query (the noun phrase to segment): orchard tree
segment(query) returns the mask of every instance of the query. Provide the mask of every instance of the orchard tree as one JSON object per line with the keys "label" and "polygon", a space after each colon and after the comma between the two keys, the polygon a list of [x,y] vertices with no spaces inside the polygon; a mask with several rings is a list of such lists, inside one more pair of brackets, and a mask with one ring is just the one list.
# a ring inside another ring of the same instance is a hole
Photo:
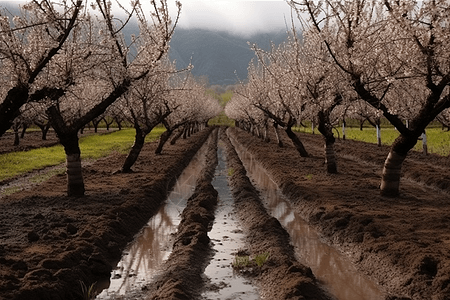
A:
{"label": "orchard tree", "polygon": [[164,146],[176,129],[184,128],[176,138],[179,138],[183,133],[185,138],[190,134],[206,127],[208,120],[220,114],[222,108],[217,100],[207,92],[206,86],[206,82],[195,78],[188,72],[188,74],[180,73],[173,77],[170,83],[172,87],[169,96],[175,104],[176,109],[161,122],[167,130],[161,135],[159,143],[154,153],[161,154]]}
{"label": "orchard tree", "polygon": [[[65,150],[67,159],[68,191],[69,196],[84,196],[85,189],[82,175],[78,131],[94,119],[104,113],[107,108],[126,93],[134,83],[144,78],[153,70],[168,50],[168,45],[176,24],[171,22],[167,8],[167,1],[160,1],[159,6],[155,1],[151,1],[153,10],[148,18],[144,12],[139,1],[133,1],[132,11],[126,12],[127,18],[122,22],[117,21],[112,14],[111,2],[104,0],[97,0],[91,7],[99,12],[95,21],[93,16],[87,16],[83,26],[79,26],[71,37],[71,41],[59,55],[59,60],[55,60],[49,73],[49,80],[57,82],[69,80],[73,82],[61,97],[47,97],[49,104],[47,111],[52,125]],[[140,31],[139,36],[133,36],[131,42],[127,44],[123,32],[124,27],[134,14],[137,19]],[[177,1],[179,14],[181,5]]]}
{"label": "orchard tree", "polygon": [[[379,1],[320,1],[303,0],[289,2],[300,14],[306,12],[311,29],[315,31],[322,44],[326,47],[333,59],[333,63],[340,71],[361,99],[382,112],[384,117],[397,128],[400,134],[393,144],[384,165],[380,188],[383,196],[398,196],[402,164],[408,153],[414,146],[428,124],[436,118],[442,111],[450,106],[448,87],[450,83],[450,51],[450,32],[448,31],[450,3],[444,0],[408,1],[391,0]],[[399,114],[398,106],[415,105],[415,112],[410,116],[408,128]],[[414,99],[407,97],[407,90],[414,85]]]}
{"label": "orchard tree", "polygon": [[[286,55],[289,51],[290,44],[284,43],[277,47],[272,45],[271,51],[266,52],[254,45],[252,47],[257,57],[257,61],[250,62],[248,74],[248,82],[243,90],[246,92],[240,94],[249,98],[252,105],[262,111],[264,117],[257,118],[259,127],[266,122],[268,118],[272,119],[275,125],[275,129],[278,138],[277,126],[282,127],[302,157],[307,157],[308,153],[303,144],[296,134],[292,131],[292,127],[298,123],[303,118],[304,104],[298,84],[298,79],[289,67],[290,62]],[[278,139],[279,145],[281,145],[279,137]]]}
{"label": "orchard tree", "polygon": [[61,89],[46,85],[35,86],[35,81],[48,71],[49,64],[62,49],[72,32],[74,28],[78,26],[84,3],[82,0],[63,0],[55,2],[48,0],[33,0],[21,6],[21,16],[10,16],[7,11],[0,12],[0,69],[5,83],[0,88],[0,136],[11,127],[13,120],[20,114],[20,108],[32,98],[39,100],[50,94],[59,95],[63,93]]}
{"label": "orchard tree", "polygon": [[316,39],[316,35],[310,35],[308,31],[304,32],[302,40],[298,37],[294,24],[287,42],[290,46],[284,55],[289,61],[288,65],[292,73],[294,78],[298,78],[295,88],[299,89],[305,110],[313,120],[317,120],[318,129],[324,138],[325,160],[328,173],[337,173],[337,166],[334,148],[335,140],[333,129],[338,123],[340,116],[345,110],[339,109],[348,97],[347,86],[334,66],[330,64],[331,58],[328,52]]}
{"label": "orchard tree", "polygon": [[144,145],[146,136],[159,124],[176,109],[176,104],[168,96],[170,92],[169,81],[171,75],[175,73],[175,66],[166,61],[164,64],[161,64],[150,73],[140,80],[135,82],[129,91],[123,98],[124,106],[126,110],[130,123],[132,123],[135,129],[135,141],[121,169],[122,172],[131,172],[131,168],[136,161]]}

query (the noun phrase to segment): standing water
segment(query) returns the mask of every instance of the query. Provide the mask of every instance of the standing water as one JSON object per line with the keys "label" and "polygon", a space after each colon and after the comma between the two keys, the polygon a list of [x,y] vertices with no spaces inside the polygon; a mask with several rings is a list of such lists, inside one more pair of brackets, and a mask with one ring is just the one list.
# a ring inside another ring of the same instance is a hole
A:
{"label": "standing water", "polygon": [[237,251],[245,246],[244,236],[238,224],[233,215],[233,200],[230,189],[227,183],[227,176],[228,172],[224,158],[223,148],[219,145],[218,152],[218,164],[213,182],[212,183],[214,187],[218,192],[219,202],[213,227],[209,235],[214,245],[215,254],[210,264],[205,270],[205,274],[209,283],[207,290],[202,296],[204,299],[225,300],[234,300],[243,299],[248,300],[259,299],[258,290],[241,276],[237,276],[233,271],[232,264]]}
{"label": "standing water", "polygon": [[[136,237],[123,254],[122,258],[111,275],[109,287],[101,292],[96,299],[102,300],[121,299],[145,299],[145,293],[141,288],[152,282],[161,271],[162,264],[170,256],[172,243],[171,237],[180,222],[180,214],[186,206],[186,202],[192,194],[195,188],[195,184],[205,164],[205,152],[209,143],[205,143],[178,179],[175,188],[170,194],[166,202]],[[235,255],[238,250],[245,246],[244,236],[233,216],[233,199],[227,183],[227,172],[223,150],[219,147],[218,158],[218,164],[212,184],[218,192],[219,201],[214,224],[209,236],[213,244],[215,254],[205,272],[205,278],[207,283],[206,292],[202,294],[202,299],[219,300],[255,300],[260,298],[256,288],[240,276],[234,274],[232,264]]]}
{"label": "standing water", "polygon": [[109,287],[101,292],[96,299],[137,299],[141,293],[141,288],[152,280],[156,274],[157,275],[161,265],[168,257],[171,252],[171,237],[180,222],[180,215],[186,205],[187,201],[194,191],[196,182],[202,170],[205,163],[205,152],[207,150],[206,143],[197,153],[177,180],[173,191],[169,194],[168,198],[157,214],[151,218],[147,224],[135,238],[123,253],[121,259],[111,274]]}
{"label": "standing water", "polygon": [[261,191],[261,195],[270,214],[277,218],[289,234],[292,242],[296,250],[296,254],[300,262],[311,268],[316,278],[323,283],[325,288],[339,300],[380,300],[385,299],[385,295],[380,289],[380,287],[358,271],[352,263],[334,248],[322,242],[317,232],[304,221],[295,211],[289,202],[281,195],[276,184],[270,177],[262,166],[254,160],[252,155],[241,148],[235,140],[231,139],[248,173],[247,175],[252,181],[256,188]]}

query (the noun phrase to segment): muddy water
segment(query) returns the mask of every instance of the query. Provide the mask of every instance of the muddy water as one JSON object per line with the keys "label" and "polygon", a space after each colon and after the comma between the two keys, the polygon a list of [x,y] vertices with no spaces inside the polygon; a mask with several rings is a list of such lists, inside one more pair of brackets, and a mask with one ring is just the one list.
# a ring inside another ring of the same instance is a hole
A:
{"label": "muddy water", "polygon": [[144,297],[144,293],[141,291],[142,287],[152,281],[155,275],[157,275],[163,262],[167,259],[171,251],[171,235],[175,232],[177,227],[181,220],[180,215],[186,205],[186,201],[192,194],[195,188],[196,181],[205,163],[205,152],[207,148],[205,144],[192,159],[190,163],[179,177],[173,190],[170,194],[164,205],[160,208],[158,213],[153,217],[149,221],[124,252],[121,259],[112,273],[110,279],[109,286],[98,295],[96,299],[138,299]]}
{"label": "muddy water", "polygon": [[280,221],[290,235],[293,244],[296,250],[296,254],[300,262],[310,267],[317,279],[323,283],[325,288],[339,300],[380,300],[385,299],[385,294],[381,291],[381,287],[371,281],[357,270],[351,262],[338,251],[321,241],[318,233],[305,222],[299,215],[295,213],[289,202],[282,196],[278,190],[277,185],[271,179],[263,167],[256,162],[252,157],[252,155],[240,149],[236,142],[232,139],[234,145],[253,183],[262,193],[262,197],[269,212]]}
{"label": "muddy water", "polygon": [[[161,266],[171,253],[171,235],[175,232],[180,221],[180,215],[186,205],[186,201],[193,193],[196,181],[205,164],[205,153],[206,149],[204,145],[199,151],[179,178],[174,189],[170,194],[168,199],[155,216],[150,219],[147,225],[136,237],[126,250],[117,266],[112,272],[109,282],[109,286],[100,293],[96,299],[102,300],[121,299],[145,299],[145,292],[142,291],[142,287],[150,283],[161,270]],[[218,192],[219,198],[219,203],[213,228],[208,234],[213,244],[214,254],[210,264],[205,270],[206,292],[202,294],[202,299],[219,300],[254,300],[259,299],[258,290],[243,278],[233,273],[232,263],[236,252],[244,247],[244,236],[233,216],[233,199],[227,183],[227,170],[225,160],[225,154],[220,146],[218,156],[219,161],[212,184]]]}
{"label": "muddy water", "polygon": [[215,221],[212,229],[208,234],[214,246],[215,254],[210,264],[205,270],[205,274],[207,278],[207,291],[202,296],[203,299],[225,300],[232,300],[243,299],[248,300],[259,299],[259,295],[257,289],[248,282],[241,276],[234,275],[232,263],[238,250],[243,248],[245,244],[244,240],[244,236],[233,214],[233,201],[230,189],[227,183],[227,177],[228,171],[226,167],[224,151],[219,142],[218,155],[218,164],[212,184],[218,192],[219,200],[219,204],[216,213]]}

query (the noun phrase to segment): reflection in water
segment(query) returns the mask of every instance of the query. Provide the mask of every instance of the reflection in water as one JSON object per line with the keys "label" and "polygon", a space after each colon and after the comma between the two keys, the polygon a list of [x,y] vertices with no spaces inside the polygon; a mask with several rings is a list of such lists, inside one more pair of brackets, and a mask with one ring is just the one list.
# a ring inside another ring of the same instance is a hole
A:
{"label": "reflection in water", "polygon": [[295,213],[294,209],[291,205],[280,193],[276,184],[271,179],[262,166],[255,161],[250,153],[244,152],[232,138],[232,141],[248,173],[249,178],[251,178],[256,187],[262,192],[262,196],[269,213],[276,217],[285,228],[290,235],[298,258],[300,262],[310,267],[317,279],[324,283],[326,289],[338,299],[343,300],[379,300],[384,299],[384,294],[380,291],[380,287],[358,272],[351,262],[340,254],[339,252],[321,241],[316,231],[309,226],[300,216]]}
{"label": "reflection in water", "polygon": [[113,271],[111,275],[109,287],[101,292],[96,299],[115,299],[115,295],[124,295],[138,293],[143,285],[148,284],[157,273],[163,261],[167,259],[171,251],[171,234],[175,232],[180,220],[180,215],[186,205],[186,201],[192,194],[195,188],[196,181],[205,163],[205,152],[207,148],[207,142],[198,152],[180,176],[173,190],[170,194],[166,202],[155,216],[150,219],[148,223],[137,236],[124,252],[122,258]]}
{"label": "reflection in water", "polygon": [[209,235],[214,245],[215,254],[209,266],[206,268],[205,273],[209,280],[208,291],[202,295],[202,299],[227,300],[254,300],[259,299],[258,290],[248,282],[241,276],[234,274],[232,264],[234,257],[238,250],[242,249],[245,245],[243,232],[239,230],[239,226],[233,215],[233,200],[230,189],[227,183],[227,171],[222,146],[221,148],[219,143],[218,156],[218,164],[212,184],[218,192],[219,202],[213,227]]}

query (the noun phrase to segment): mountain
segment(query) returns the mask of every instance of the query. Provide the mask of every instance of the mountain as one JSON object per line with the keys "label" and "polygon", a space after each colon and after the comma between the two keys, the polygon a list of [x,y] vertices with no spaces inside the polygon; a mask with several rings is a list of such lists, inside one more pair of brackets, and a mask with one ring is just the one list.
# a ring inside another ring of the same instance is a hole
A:
{"label": "mountain", "polygon": [[278,44],[285,40],[287,35],[284,30],[267,33],[259,33],[246,37],[235,35],[225,32],[215,31],[204,29],[183,29],[177,28],[171,41],[171,46],[169,54],[170,60],[176,60],[178,70],[184,68],[191,62],[194,66],[192,73],[196,76],[207,76],[211,85],[231,85],[237,83],[238,79],[243,80],[247,79],[247,68],[249,63],[255,56],[248,43],[255,43],[261,48],[269,50],[271,42]]}

